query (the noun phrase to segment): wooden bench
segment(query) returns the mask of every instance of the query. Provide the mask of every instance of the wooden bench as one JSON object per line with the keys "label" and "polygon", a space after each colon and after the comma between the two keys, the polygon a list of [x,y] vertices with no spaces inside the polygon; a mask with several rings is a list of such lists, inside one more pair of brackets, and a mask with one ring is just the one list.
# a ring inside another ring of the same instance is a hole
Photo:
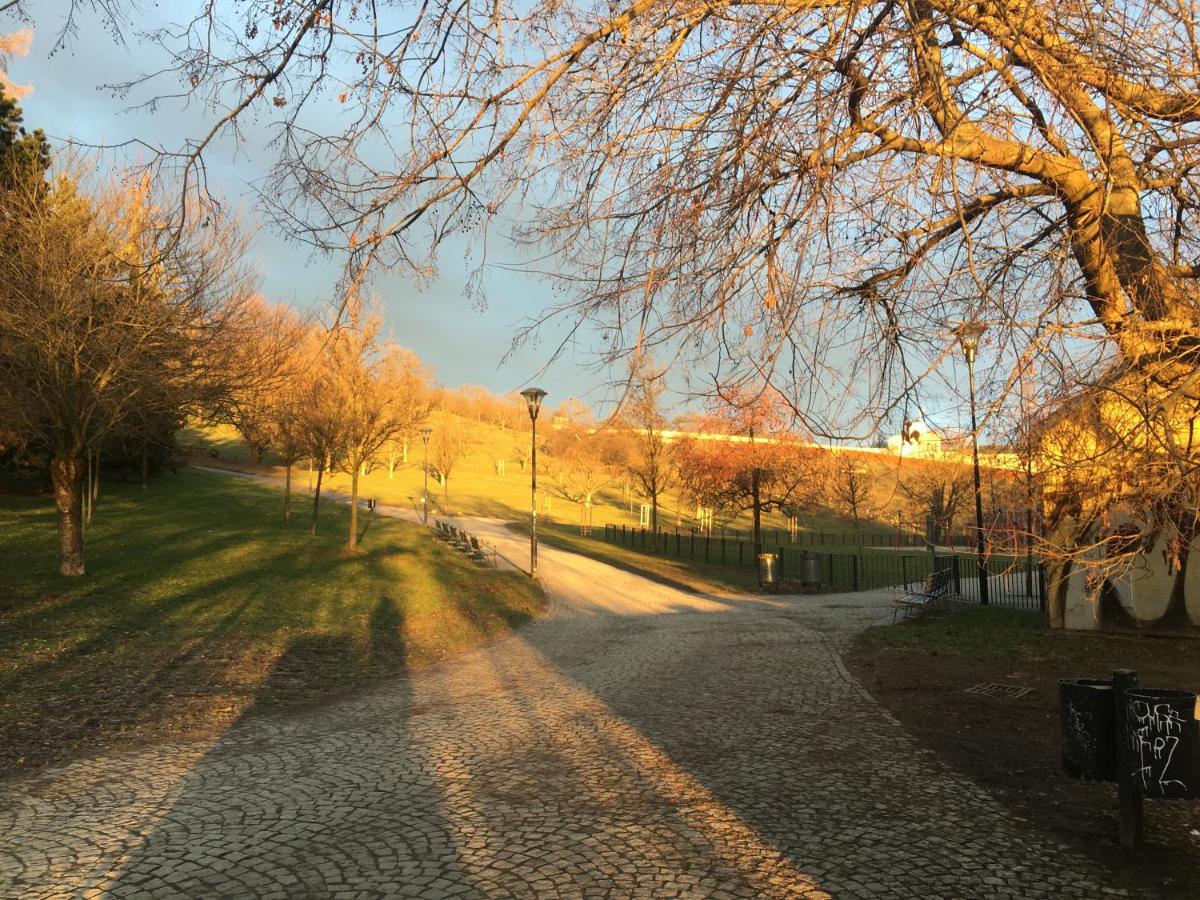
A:
{"label": "wooden bench", "polygon": [[907,592],[903,597],[898,597],[893,600],[893,622],[895,622],[897,613],[903,608],[906,619],[910,612],[923,610],[932,606],[949,595],[952,590],[952,572],[948,567],[930,574],[925,580],[920,590]]}

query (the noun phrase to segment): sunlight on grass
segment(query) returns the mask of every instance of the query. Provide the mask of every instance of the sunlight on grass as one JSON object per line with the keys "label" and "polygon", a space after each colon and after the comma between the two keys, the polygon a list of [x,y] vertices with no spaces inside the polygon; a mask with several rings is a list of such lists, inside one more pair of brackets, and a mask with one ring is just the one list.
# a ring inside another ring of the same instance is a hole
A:
{"label": "sunlight on grass", "polygon": [[0,769],[70,756],[83,748],[154,735],[195,733],[221,727],[249,709],[301,702],[443,657],[529,620],[545,602],[535,586],[518,573],[484,569],[446,548],[417,526],[381,517],[369,522],[363,552],[351,555],[343,549],[349,512],[343,504],[323,504],[320,535],[309,537],[303,517],[286,527],[281,521],[279,493],[271,488],[194,469],[154,480],[145,493],[133,485],[109,485],[88,540],[88,576],[71,580],[57,575],[53,508],[47,498],[6,498],[0,518],[0,571],[5,572],[0,601]]}

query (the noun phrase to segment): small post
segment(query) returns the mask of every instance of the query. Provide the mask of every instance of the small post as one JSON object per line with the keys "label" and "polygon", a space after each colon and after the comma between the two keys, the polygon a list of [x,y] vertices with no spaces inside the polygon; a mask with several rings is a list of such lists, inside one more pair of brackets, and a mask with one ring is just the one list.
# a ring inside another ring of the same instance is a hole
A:
{"label": "small post", "polygon": [[1143,834],[1143,799],[1133,789],[1129,756],[1126,692],[1138,686],[1138,678],[1135,670],[1114,670],[1113,685],[1114,718],[1117,746],[1117,775],[1119,810],[1119,838],[1121,846],[1127,849],[1134,849],[1141,845]]}

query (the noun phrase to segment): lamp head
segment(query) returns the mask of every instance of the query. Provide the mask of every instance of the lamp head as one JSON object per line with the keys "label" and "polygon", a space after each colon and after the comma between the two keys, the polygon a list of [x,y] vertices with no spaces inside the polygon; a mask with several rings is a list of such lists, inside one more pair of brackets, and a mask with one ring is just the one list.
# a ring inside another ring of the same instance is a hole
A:
{"label": "lamp head", "polygon": [[419,428],[418,432],[423,442],[426,443],[429,441],[432,431],[432,427],[426,425]]}
{"label": "lamp head", "polygon": [[543,399],[548,393],[540,388],[532,387],[520,392],[526,401],[531,420],[536,420]]}
{"label": "lamp head", "polygon": [[955,331],[963,351],[964,356],[968,364],[974,364],[977,354],[979,340],[986,330],[986,326],[977,322],[961,323]]}

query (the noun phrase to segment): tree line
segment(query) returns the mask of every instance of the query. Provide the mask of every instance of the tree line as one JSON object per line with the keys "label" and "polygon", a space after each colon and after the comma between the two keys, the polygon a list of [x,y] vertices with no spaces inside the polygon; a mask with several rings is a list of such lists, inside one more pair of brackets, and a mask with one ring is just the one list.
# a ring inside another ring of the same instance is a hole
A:
{"label": "tree line", "polygon": [[[227,421],[235,425],[259,459],[269,447],[287,467],[282,518],[292,519],[291,470],[300,459],[314,459],[318,477],[309,530],[316,533],[322,475],[335,468],[349,472],[355,502],[359,477],[389,443],[408,436],[429,411],[428,374],[416,357],[382,338],[379,313],[356,297],[340,299],[341,315],[329,323],[265,301],[257,291],[257,273],[246,263],[247,229],[210,208],[194,213],[174,207],[148,180],[99,176],[93,159],[70,157],[53,160],[43,133],[24,129],[19,106],[0,89],[0,397],[0,462],[23,459],[48,469],[57,513],[59,569],[64,576],[85,575],[85,532],[97,505],[101,467],[113,457],[139,457],[143,486],[153,457],[169,458],[179,431],[192,419]],[[358,546],[357,505],[352,503],[348,546]]]}

